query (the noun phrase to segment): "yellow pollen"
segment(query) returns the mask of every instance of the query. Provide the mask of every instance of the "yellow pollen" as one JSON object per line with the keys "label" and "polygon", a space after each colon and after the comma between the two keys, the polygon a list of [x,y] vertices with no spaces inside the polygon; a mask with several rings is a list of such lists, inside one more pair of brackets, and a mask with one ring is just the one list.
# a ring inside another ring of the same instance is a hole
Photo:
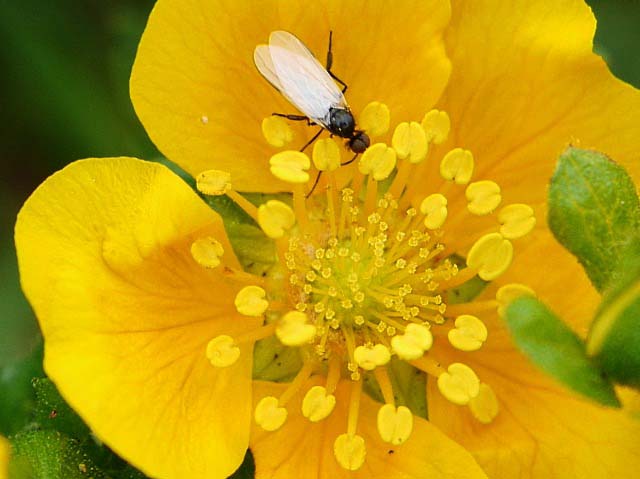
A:
{"label": "yellow pollen", "polygon": [[423,200],[420,206],[420,210],[423,215],[425,215],[424,224],[428,229],[436,229],[441,227],[446,219],[448,214],[447,205],[447,198],[441,194],[436,193],[428,196]]}
{"label": "yellow pollen", "polygon": [[206,348],[206,356],[214,367],[227,367],[234,364],[238,359],[240,355],[240,351],[233,338],[227,335],[220,335],[209,341]]}
{"label": "yellow pollen", "polygon": [[262,133],[269,144],[277,148],[283,147],[292,141],[294,135],[292,130],[284,118],[276,116],[270,116],[262,120]]}
{"label": "yellow pollen", "polygon": [[379,409],[377,417],[377,426],[380,436],[383,441],[396,445],[401,445],[408,439],[412,431],[413,425],[413,414],[407,407],[403,406],[396,407],[391,404],[385,404]]}
{"label": "yellow pollen", "polygon": [[524,204],[513,204],[505,206],[501,209],[498,215],[498,221],[501,223],[500,232],[506,239],[516,239],[526,235],[534,228],[536,221],[533,209],[528,205]]}
{"label": "yellow pollen", "polygon": [[375,101],[368,104],[362,111],[359,117],[358,122],[359,127],[364,130],[367,134],[371,138],[383,135],[389,130],[390,122],[390,112],[388,106],[379,102]]}
{"label": "yellow pollen", "polygon": [[365,440],[360,436],[356,434],[352,435],[345,433],[337,437],[334,443],[334,454],[339,464],[345,469],[353,471],[357,470],[364,464],[366,453]]}
{"label": "yellow pollen", "polygon": [[474,168],[474,161],[472,153],[470,151],[459,148],[455,148],[447,153],[442,160],[440,164],[440,174],[445,180],[452,181],[459,185],[466,184],[469,182],[472,176]]}
{"label": "yellow pollen", "polygon": [[277,200],[270,200],[258,207],[258,223],[266,235],[273,239],[277,239],[283,237],[287,231],[294,226],[296,218],[292,209],[286,204]]}
{"label": "yellow pollen", "polygon": [[279,400],[272,396],[266,396],[260,400],[256,406],[254,413],[255,422],[260,426],[267,431],[276,431],[283,425],[287,418],[288,414],[287,410],[279,405]]}
{"label": "yellow pollen", "polygon": [[416,122],[403,122],[398,125],[395,130],[392,139],[392,145],[396,152],[399,159],[405,159],[414,164],[418,163],[425,159],[428,151],[428,141],[424,129]]}
{"label": "yellow pollen", "polygon": [[362,345],[355,348],[354,353],[354,358],[356,362],[362,369],[369,370],[373,370],[377,367],[387,364],[391,358],[391,353],[388,347],[382,344],[377,344],[371,347]]}
{"label": "yellow pollen", "polygon": [[427,326],[411,323],[407,325],[403,335],[396,335],[391,340],[391,345],[395,353],[403,360],[414,360],[419,358],[433,345],[433,338],[432,334]]}
{"label": "yellow pollen", "polygon": [[206,268],[215,268],[221,264],[221,258],[224,253],[224,250],[221,244],[214,237],[203,237],[205,238],[200,238],[193,242],[190,249],[192,256],[197,263]]}
{"label": "yellow pollen", "polygon": [[247,316],[261,316],[267,309],[270,303],[265,299],[266,293],[264,289],[260,287],[252,285],[249,285],[240,290],[236,296],[235,301],[235,305],[238,312]]}
{"label": "yellow pollen", "polygon": [[316,327],[309,323],[308,317],[304,312],[296,311],[292,311],[285,314],[278,322],[276,329],[276,335],[281,342],[287,346],[300,346],[310,342],[314,337],[316,333]]}
{"label": "yellow pollen", "polygon": [[428,141],[437,144],[441,144],[447,139],[450,129],[450,118],[446,112],[437,110],[430,110],[424,117],[421,123],[422,127],[425,131]]}
{"label": "yellow pollen", "polygon": [[358,164],[359,171],[363,174],[370,175],[377,181],[381,181],[387,178],[394,170],[396,163],[396,151],[382,143],[376,143],[368,148],[362,156]]}
{"label": "yellow pollen", "polygon": [[451,402],[458,405],[465,405],[469,403],[471,399],[475,397],[479,394],[480,382],[474,371],[466,365],[461,363],[453,363],[448,367],[447,372],[444,372],[438,377],[437,384],[440,391],[445,398]]}
{"label": "yellow pollen", "polygon": [[488,214],[494,211],[500,203],[502,199],[500,187],[495,182],[487,180],[470,183],[465,192],[468,202],[468,210],[473,214],[481,216]]}
{"label": "yellow pollen", "polygon": [[496,395],[490,386],[481,382],[478,395],[471,399],[468,404],[471,412],[476,419],[483,424],[490,424],[499,412],[499,404]]}
{"label": "yellow pollen", "polygon": [[499,288],[496,294],[496,299],[498,303],[497,313],[502,317],[508,305],[514,300],[520,297],[526,296],[531,297],[536,297],[535,292],[530,288],[524,285],[516,283],[510,283]]}
{"label": "yellow pollen", "polygon": [[316,141],[313,148],[312,159],[315,166],[318,171],[333,171],[340,167],[341,161],[341,153],[340,148],[336,142],[331,138],[327,138]]}
{"label": "yellow pollen", "polygon": [[199,174],[196,179],[196,188],[203,194],[211,196],[218,196],[226,194],[232,188],[231,181],[231,176],[228,172],[216,170],[208,170]]}
{"label": "yellow pollen", "polygon": [[326,388],[321,386],[313,386],[305,395],[302,404],[302,414],[312,422],[318,422],[329,416],[333,410],[336,404],[336,399],[334,395],[328,393]]}
{"label": "yellow pollen", "polygon": [[479,349],[487,339],[488,332],[486,327],[482,321],[475,316],[466,314],[457,317],[455,321],[455,328],[450,330],[448,334],[449,342],[456,348],[463,351],[474,351]]}
{"label": "yellow pollen", "polygon": [[307,170],[311,167],[311,162],[308,156],[304,152],[290,150],[286,150],[273,155],[270,159],[270,169],[273,175],[282,180],[291,183],[300,184],[308,182],[309,178]]}
{"label": "yellow pollen", "polygon": [[467,259],[467,265],[471,268],[478,270],[478,276],[486,281],[494,280],[506,271],[510,265],[513,257],[513,247],[510,241],[503,238],[501,234],[497,233],[491,233],[483,236],[475,242],[468,254]]}

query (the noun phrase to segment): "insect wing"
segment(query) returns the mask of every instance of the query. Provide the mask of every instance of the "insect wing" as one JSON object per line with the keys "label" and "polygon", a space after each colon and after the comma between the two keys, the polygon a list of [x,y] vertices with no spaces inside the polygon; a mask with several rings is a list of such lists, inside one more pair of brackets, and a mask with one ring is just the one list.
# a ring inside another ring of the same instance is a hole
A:
{"label": "insect wing", "polygon": [[264,45],[257,47],[254,56],[259,71],[294,105],[302,112],[317,123],[327,126],[329,108],[334,107],[346,108],[346,102],[342,93],[329,74],[302,42],[293,35],[284,31],[275,31],[270,36],[268,49],[269,57]]}

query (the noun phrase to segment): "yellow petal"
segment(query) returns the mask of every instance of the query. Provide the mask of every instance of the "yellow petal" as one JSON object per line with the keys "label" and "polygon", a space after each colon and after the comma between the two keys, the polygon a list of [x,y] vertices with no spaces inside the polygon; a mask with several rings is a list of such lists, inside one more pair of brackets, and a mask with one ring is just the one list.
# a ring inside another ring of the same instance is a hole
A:
{"label": "yellow petal", "polygon": [[[339,465],[335,457],[333,444],[335,439],[346,432],[350,384],[346,381],[342,381],[335,392],[336,400],[335,410],[325,419],[312,423],[301,414],[301,403],[306,391],[321,381],[312,379],[304,386],[299,394],[287,403],[288,416],[286,422],[278,431],[269,433],[256,426],[252,432],[251,446],[256,466],[256,479],[290,479],[295,477],[325,479],[476,479],[487,478],[467,452],[444,435],[428,421],[414,417],[411,435],[404,444],[397,446],[384,442],[380,436],[377,418],[380,405],[364,394],[361,399],[357,434],[363,438],[366,451],[365,463],[356,471],[348,471]],[[254,397],[279,396],[287,386],[282,384],[255,382],[254,387]]]}
{"label": "yellow petal", "polygon": [[[227,477],[243,460],[251,417],[250,380],[252,359],[249,345],[242,346],[238,362],[224,369],[212,367],[205,353],[208,341],[219,334],[235,336],[256,326],[256,320],[238,315],[232,302],[241,285],[231,281],[221,266],[213,270],[204,268],[191,258],[190,245],[199,237],[216,237],[224,249],[223,264],[238,267],[221,220],[183,181],[161,165],[128,158],[79,160],[49,178],[36,190],[21,209],[16,227],[16,242],[23,289],[36,312],[45,340],[45,369],[64,397],[103,441],[151,477]],[[225,396],[225,402],[212,399]]]}
{"label": "yellow petal", "polygon": [[[419,118],[435,104],[446,84],[450,71],[442,36],[450,14],[449,3],[437,0],[379,3],[374,6],[362,0],[355,1],[303,2],[268,0],[264,2],[224,2],[220,0],[160,0],[154,8],[141,41],[131,77],[131,94],[135,109],[150,137],[163,153],[194,176],[202,171],[213,168],[229,171],[237,190],[272,192],[291,189],[292,186],[270,176],[267,161],[274,150],[263,137],[261,124],[272,112],[297,113],[295,108],[260,76],[253,63],[253,48],[267,41],[271,32],[279,29],[294,32],[323,64],[326,57],[329,30],[333,31],[333,72],[350,86],[346,95],[356,118],[369,102],[378,101],[390,106],[395,118],[401,121]],[[301,147],[317,131],[303,123],[290,122]],[[238,25],[242,25],[242,34],[238,35]],[[416,92],[420,92],[420,101],[416,101]],[[412,61],[405,61],[408,51]],[[412,88],[405,87],[410,80]]]}
{"label": "yellow petal", "polygon": [[497,181],[503,189],[504,196],[529,203],[543,202],[546,197],[546,187],[560,153],[569,143],[604,151],[639,175],[640,163],[637,159],[640,130],[640,92],[614,77],[603,60],[591,51],[596,22],[587,3],[581,0],[519,0],[500,2],[492,0],[454,0],[452,4],[453,18],[446,39],[454,66],[452,76],[438,108],[447,112],[451,118],[452,138],[473,152],[478,161],[478,176]]}
{"label": "yellow petal", "polygon": [[8,479],[8,467],[10,456],[10,450],[11,450],[9,442],[2,436],[0,436],[0,479]]}

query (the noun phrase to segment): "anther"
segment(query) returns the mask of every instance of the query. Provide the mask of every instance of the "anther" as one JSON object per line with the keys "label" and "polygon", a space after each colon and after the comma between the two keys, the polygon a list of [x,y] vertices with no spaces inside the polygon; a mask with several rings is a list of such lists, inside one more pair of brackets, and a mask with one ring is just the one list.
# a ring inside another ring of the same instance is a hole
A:
{"label": "anther", "polygon": [[484,383],[481,383],[479,389],[479,393],[469,401],[469,408],[472,414],[477,420],[483,424],[490,424],[499,412],[499,404],[496,395],[490,386]]}
{"label": "anther", "polygon": [[508,305],[514,300],[520,297],[536,297],[535,292],[530,288],[524,285],[516,283],[510,283],[499,288],[496,294],[496,299],[498,303],[497,311],[499,316],[502,317]]}
{"label": "anther", "polygon": [[447,153],[441,161],[440,166],[440,174],[445,180],[454,181],[455,183],[460,185],[468,183],[471,179],[474,167],[474,161],[472,153],[470,151],[459,148],[455,148]]}
{"label": "anther", "polygon": [[432,334],[427,326],[411,323],[406,326],[404,334],[394,336],[391,340],[391,345],[395,353],[403,360],[414,360],[419,358],[433,345],[433,338]]}
{"label": "anther", "polygon": [[533,210],[529,205],[523,204],[513,204],[505,206],[501,209],[498,215],[498,221],[501,223],[500,232],[506,239],[516,239],[526,235],[534,228],[536,221]]}
{"label": "anther", "polygon": [[435,144],[441,144],[447,139],[450,129],[450,119],[448,115],[445,111],[431,110],[424,117],[421,123],[421,125],[425,132],[427,137],[427,140]]}
{"label": "anther", "polygon": [[263,135],[269,144],[277,148],[281,148],[291,142],[293,138],[293,131],[283,118],[276,116],[271,116],[263,119],[261,127]]}
{"label": "anther", "polygon": [[465,192],[466,197],[468,201],[468,210],[473,214],[480,216],[488,214],[494,211],[500,203],[502,199],[500,187],[494,181],[484,180],[469,184]]}
{"label": "anther", "polygon": [[196,188],[203,194],[211,196],[218,196],[226,194],[232,188],[231,181],[231,176],[228,172],[216,170],[208,170],[199,174],[196,179]]}
{"label": "anther", "polygon": [[283,237],[286,232],[292,228],[295,223],[295,215],[292,209],[286,204],[277,200],[270,200],[258,207],[258,222],[261,228],[269,238],[276,239]]}
{"label": "anther", "polygon": [[192,243],[190,251],[191,251],[192,256],[197,263],[206,268],[215,268],[221,264],[221,258],[224,253],[224,249],[219,241],[212,237],[204,237],[198,239]]}
{"label": "anther", "polygon": [[254,413],[254,418],[257,424],[267,431],[276,431],[283,425],[286,420],[288,414],[287,410],[279,405],[279,400],[272,396],[266,396],[260,400],[256,406]]}
{"label": "anther", "polygon": [[414,164],[421,162],[426,157],[428,150],[428,141],[424,129],[416,122],[404,122],[397,125],[392,138],[392,145],[399,159],[405,159]]}
{"label": "anther", "polygon": [[311,167],[311,162],[308,156],[304,152],[288,150],[277,153],[270,158],[270,169],[273,175],[286,182],[300,184],[308,182],[309,178],[307,170]]}
{"label": "anther", "polygon": [[444,397],[451,402],[458,405],[465,405],[469,403],[471,399],[475,397],[479,394],[480,382],[474,371],[466,365],[461,363],[453,363],[448,367],[447,371],[442,373],[438,378],[437,383],[439,390]]}
{"label": "anther", "polygon": [[358,119],[358,124],[360,128],[366,132],[368,136],[372,138],[378,136],[384,135],[389,130],[390,122],[390,112],[388,106],[379,102],[375,101],[368,104],[362,111]]}
{"label": "anther", "polygon": [[359,171],[365,175],[371,174],[376,181],[381,181],[387,178],[395,168],[396,162],[396,151],[383,143],[376,143],[368,148],[362,156],[358,164]]}
{"label": "anther", "polygon": [[396,407],[392,404],[385,404],[379,410],[377,416],[377,426],[379,434],[383,441],[396,445],[403,444],[409,437],[412,431],[413,425],[413,415],[407,407],[403,406]]}
{"label": "anther", "polygon": [[308,390],[303,399],[302,404],[302,414],[312,422],[317,422],[322,420],[329,416],[335,407],[336,399],[334,395],[328,393],[326,388],[321,386],[314,386]]}
{"label": "anther", "polygon": [[359,435],[344,433],[337,437],[334,443],[334,454],[339,464],[345,469],[353,471],[358,470],[364,463],[366,453],[366,449],[364,439]]}
{"label": "anther", "polygon": [[467,265],[471,268],[478,270],[478,276],[487,282],[495,279],[505,272],[510,265],[513,257],[513,246],[510,241],[504,238],[498,233],[490,233],[479,238],[472,247],[469,252],[467,258]]}
{"label": "anther", "polygon": [[312,158],[314,165],[318,171],[333,171],[340,167],[341,161],[341,152],[339,146],[332,138],[327,138],[325,139],[317,140],[314,145],[312,154]]}
{"label": "anther", "polygon": [[269,305],[269,302],[265,299],[266,293],[264,289],[260,287],[252,285],[249,285],[240,290],[236,296],[234,303],[238,312],[247,316],[260,316],[265,312]]}
{"label": "anther", "polygon": [[448,214],[446,197],[439,193],[435,193],[428,196],[423,200],[420,206],[420,210],[423,215],[425,215],[424,224],[428,229],[436,229],[441,227],[446,219]]}
{"label": "anther", "polygon": [[455,328],[450,330],[448,333],[449,342],[456,348],[463,351],[474,351],[479,349],[487,339],[488,332],[486,327],[483,322],[473,315],[464,314],[457,317],[455,321]]}
{"label": "anther", "polygon": [[391,352],[384,344],[377,344],[370,347],[362,345],[355,348],[354,353],[354,358],[356,362],[362,369],[369,370],[373,370],[377,367],[387,364],[391,358]]}
{"label": "anther", "polygon": [[276,335],[281,342],[287,346],[300,346],[311,341],[316,333],[316,327],[309,323],[308,316],[304,313],[300,311],[292,311],[285,314],[278,322],[276,329]]}
{"label": "anther", "polygon": [[220,335],[209,341],[206,348],[206,356],[214,367],[227,367],[235,363],[238,359],[240,355],[240,350],[233,338],[227,335]]}

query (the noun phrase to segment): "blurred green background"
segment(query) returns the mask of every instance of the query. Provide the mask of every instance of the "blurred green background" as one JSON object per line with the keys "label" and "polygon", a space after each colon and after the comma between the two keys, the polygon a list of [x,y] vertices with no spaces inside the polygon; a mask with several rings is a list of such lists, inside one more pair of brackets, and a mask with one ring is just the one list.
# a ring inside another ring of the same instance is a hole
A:
{"label": "blurred green background", "polygon": [[[20,206],[30,193],[51,173],[78,158],[122,155],[153,159],[159,156],[137,120],[128,97],[128,80],[138,41],[154,2],[150,0],[118,0],[105,2],[97,0],[0,0],[0,73],[4,83],[0,108],[3,114],[0,132],[0,158],[3,170],[0,181],[0,435],[14,434],[22,425],[16,418],[25,416],[32,404],[31,377],[40,375],[40,342],[36,322],[20,290],[13,241],[13,225]],[[640,0],[589,0],[599,21],[595,49],[605,57],[615,75],[640,88]]]}

